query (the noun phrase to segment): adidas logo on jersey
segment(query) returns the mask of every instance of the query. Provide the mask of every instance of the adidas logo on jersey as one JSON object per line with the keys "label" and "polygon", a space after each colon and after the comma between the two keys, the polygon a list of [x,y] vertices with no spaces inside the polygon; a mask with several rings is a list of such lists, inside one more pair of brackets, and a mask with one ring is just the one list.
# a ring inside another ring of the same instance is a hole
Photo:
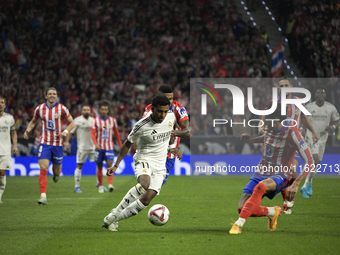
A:
{"label": "adidas logo on jersey", "polygon": [[157,133],[156,129],[155,131],[154,129],[151,134],[152,135]]}

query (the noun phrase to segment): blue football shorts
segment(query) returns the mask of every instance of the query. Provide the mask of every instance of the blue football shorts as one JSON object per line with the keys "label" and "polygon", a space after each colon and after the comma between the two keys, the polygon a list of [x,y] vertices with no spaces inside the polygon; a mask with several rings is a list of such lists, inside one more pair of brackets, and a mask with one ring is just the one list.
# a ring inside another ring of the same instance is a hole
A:
{"label": "blue football shorts", "polygon": [[257,173],[255,173],[251,178],[247,185],[245,187],[242,193],[245,193],[252,194],[253,192],[254,187],[260,182],[269,178],[274,180],[276,184],[276,188],[275,192],[270,193],[265,195],[266,196],[270,199],[273,199],[279,192],[283,190],[288,186],[289,182],[289,181],[286,176],[282,174],[270,175],[261,175]]}
{"label": "blue football shorts", "polygon": [[55,146],[43,144],[40,144],[38,151],[38,160],[45,159],[52,161],[52,163],[56,165],[60,165],[62,164],[63,156],[63,146]]}
{"label": "blue football shorts", "polygon": [[[106,161],[110,160],[113,161],[114,154],[113,150],[103,150],[97,151],[96,149],[95,154],[95,162],[97,163],[101,163],[105,160]],[[109,166],[107,167],[112,167],[110,166]]]}

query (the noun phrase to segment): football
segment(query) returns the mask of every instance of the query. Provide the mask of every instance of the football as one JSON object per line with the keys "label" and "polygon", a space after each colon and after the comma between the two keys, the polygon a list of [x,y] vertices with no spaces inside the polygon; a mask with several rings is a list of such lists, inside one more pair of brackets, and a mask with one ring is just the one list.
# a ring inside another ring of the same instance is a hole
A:
{"label": "football", "polygon": [[150,222],[154,225],[158,226],[162,226],[166,224],[168,221],[170,217],[170,213],[167,207],[163,205],[159,204],[156,204],[151,207],[148,212],[148,218]]}

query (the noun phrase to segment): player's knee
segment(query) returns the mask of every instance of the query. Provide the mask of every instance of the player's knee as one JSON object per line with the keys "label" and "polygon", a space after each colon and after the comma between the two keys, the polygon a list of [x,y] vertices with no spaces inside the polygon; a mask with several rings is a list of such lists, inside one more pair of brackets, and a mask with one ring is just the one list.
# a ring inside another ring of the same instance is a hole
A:
{"label": "player's knee", "polygon": [[263,193],[267,192],[266,191],[266,186],[264,182],[261,182],[257,184],[254,188],[254,192]]}
{"label": "player's knee", "polygon": [[142,175],[138,177],[138,183],[142,186],[144,190],[147,190],[149,188],[150,182],[150,177],[146,175]]}
{"label": "player's knee", "polygon": [[40,169],[43,170],[47,171],[48,169],[48,165],[44,164],[39,164]]}

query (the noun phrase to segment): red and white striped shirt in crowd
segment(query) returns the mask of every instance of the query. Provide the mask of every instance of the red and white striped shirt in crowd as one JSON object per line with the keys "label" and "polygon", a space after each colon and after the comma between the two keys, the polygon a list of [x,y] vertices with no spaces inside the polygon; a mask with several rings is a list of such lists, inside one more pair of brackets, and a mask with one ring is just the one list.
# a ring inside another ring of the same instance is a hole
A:
{"label": "red and white striped shirt in crowd", "polygon": [[115,136],[118,143],[120,147],[122,146],[122,142],[121,141],[117,123],[115,118],[111,117],[107,117],[104,121],[100,116],[95,118],[93,124],[91,132],[91,136],[92,140],[96,147],[98,145],[100,146],[102,150],[113,150],[114,144],[114,143],[112,139],[113,135],[113,131],[115,134]]}
{"label": "red and white striped shirt in crowd", "polygon": [[301,171],[306,178],[309,172],[313,167],[313,161],[312,154],[307,144],[304,140],[299,129],[290,124],[285,127],[284,126],[278,131],[270,130],[266,129],[266,132],[264,138],[264,145],[263,149],[262,158],[259,164],[256,172],[263,175],[267,175],[282,174],[286,175],[288,179],[291,177],[294,170],[293,166],[293,162],[295,158],[295,152],[298,151],[301,157],[304,161],[304,167]]}
{"label": "red and white striped shirt in crowd", "polygon": [[70,116],[69,110],[62,104],[57,103],[51,108],[47,107],[47,103],[44,103],[37,106],[34,112],[34,118],[41,119],[42,131],[41,135],[40,142],[47,145],[58,146],[63,146],[63,139],[56,137],[62,132],[63,124],[63,120],[69,118]]}
{"label": "red and white striped shirt in crowd", "polygon": [[[173,112],[175,115],[177,123],[174,125],[174,129],[182,130],[181,129],[181,127],[177,124],[179,123],[186,120],[190,120],[189,119],[186,109],[178,102],[174,100],[173,101],[173,102],[170,108],[169,107],[169,112]],[[145,110],[143,114],[143,117],[147,116],[150,111],[151,113],[152,106],[151,104],[146,107],[145,106]],[[173,137],[176,148],[178,148],[180,141],[180,137]],[[168,153],[168,157],[169,159],[176,158],[176,156],[169,152]]]}

